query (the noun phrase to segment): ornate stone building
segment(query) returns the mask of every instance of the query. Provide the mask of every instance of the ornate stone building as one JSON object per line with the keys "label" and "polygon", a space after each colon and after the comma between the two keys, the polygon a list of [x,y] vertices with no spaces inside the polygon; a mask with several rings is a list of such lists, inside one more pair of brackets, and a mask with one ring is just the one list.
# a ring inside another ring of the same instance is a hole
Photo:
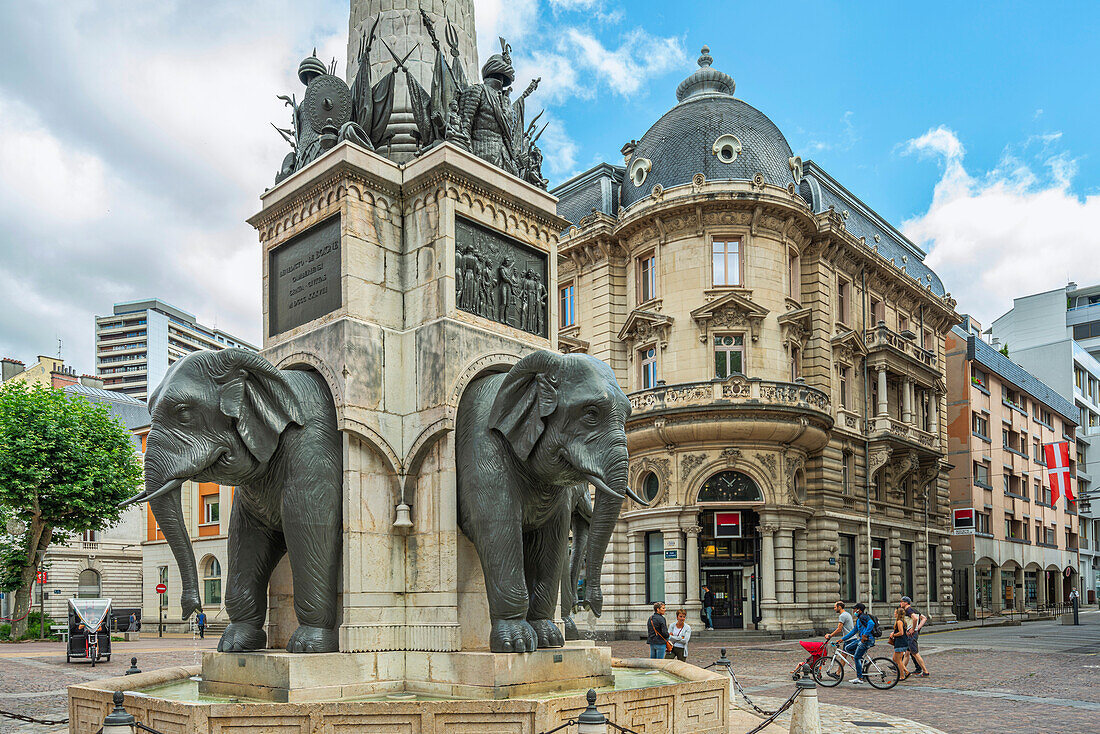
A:
{"label": "ornate stone building", "polygon": [[945,398],[944,334],[959,320],[952,300],[915,245],[812,162],[795,157],[783,135],[765,115],[735,96],[733,78],[713,68],[705,47],[698,68],[677,89],[678,103],[639,139],[624,146],[624,166],[602,164],[556,188],[560,214],[574,223],[559,241],[558,331],[562,351],[585,351],[612,364],[633,405],[628,427],[634,488],[651,505],[625,507],[603,573],[615,581],[597,628],[611,634],[637,631],[655,600],[689,609],[689,619],[698,621],[702,583],[716,592],[715,626],[776,631],[833,627],[835,599],[867,601],[882,613],[907,593],[935,619],[951,615],[947,474],[943,425]]}

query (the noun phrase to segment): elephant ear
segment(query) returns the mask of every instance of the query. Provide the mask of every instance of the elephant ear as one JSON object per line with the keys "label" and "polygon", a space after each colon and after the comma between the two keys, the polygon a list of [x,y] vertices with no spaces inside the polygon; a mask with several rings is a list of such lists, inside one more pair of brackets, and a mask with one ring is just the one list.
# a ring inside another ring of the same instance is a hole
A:
{"label": "elephant ear", "polygon": [[522,460],[526,460],[545,428],[545,419],[557,409],[559,398],[559,385],[564,359],[562,354],[541,350],[521,359],[507,374],[497,394],[490,412],[489,427],[498,431],[510,444],[516,455]]}
{"label": "elephant ear", "polygon": [[238,349],[227,349],[215,353],[218,364],[215,379],[221,384],[220,407],[223,414],[234,419],[237,431],[249,452],[260,462],[267,462],[275,451],[282,433],[290,423],[304,425],[303,412],[299,401],[282,372],[265,359],[254,353]]}

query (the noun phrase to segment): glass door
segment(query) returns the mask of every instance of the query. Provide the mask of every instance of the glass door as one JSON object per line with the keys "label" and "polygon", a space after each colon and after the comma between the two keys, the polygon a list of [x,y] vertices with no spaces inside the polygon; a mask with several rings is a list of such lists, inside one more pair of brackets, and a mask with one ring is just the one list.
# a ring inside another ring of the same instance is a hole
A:
{"label": "glass door", "polygon": [[741,570],[706,570],[705,575],[707,584],[715,596],[715,605],[713,613],[713,621],[715,629],[743,628],[743,602],[742,579]]}

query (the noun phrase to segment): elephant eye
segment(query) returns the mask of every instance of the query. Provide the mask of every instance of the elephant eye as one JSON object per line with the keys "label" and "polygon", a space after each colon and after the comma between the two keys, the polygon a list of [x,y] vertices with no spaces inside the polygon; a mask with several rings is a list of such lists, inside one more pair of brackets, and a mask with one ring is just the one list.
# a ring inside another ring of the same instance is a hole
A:
{"label": "elephant eye", "polygon": [[191,409],[185,405],[181,405],[175,410],[177,420],[181,423],[187,423],[191,422],[193,415]]}
{"label": "elephant eye", "polygon": [[595,407],[589,407],[585,412],[584,416],[584,420],[590,424],[597,424],[599,417],[599,410]]}

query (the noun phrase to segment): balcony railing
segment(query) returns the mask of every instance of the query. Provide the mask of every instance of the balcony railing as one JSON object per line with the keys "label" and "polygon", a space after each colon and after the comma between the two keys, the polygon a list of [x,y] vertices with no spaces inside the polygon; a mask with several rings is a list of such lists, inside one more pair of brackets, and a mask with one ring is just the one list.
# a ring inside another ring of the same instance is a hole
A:
{"label": "balcony railing", "polygon": [[933,352],[926,350],[919,346],[912,340],[901,335],[882,325],[866,329],[864,338],[866,347],[870,350],[879,347],[890,347],[910,357],[932,369],[936,367],[936,356]]}
{"label": "balcony railing", "polygon": [[936,439],[935,435],[891,417],[885,416],[878,416],[868,420],[872,437],[890,436],[905,439],[933,449],[936,445]]}
{"label": "balcony railing", "polygon": [[728,404],[733,405],[772,405],[813,410],[830,415],[829,397],[825,392],[801,383],[773,381],[735,376],[728,379],[664,385],[630,393],[629,398],[634,415],[655,411]]}

